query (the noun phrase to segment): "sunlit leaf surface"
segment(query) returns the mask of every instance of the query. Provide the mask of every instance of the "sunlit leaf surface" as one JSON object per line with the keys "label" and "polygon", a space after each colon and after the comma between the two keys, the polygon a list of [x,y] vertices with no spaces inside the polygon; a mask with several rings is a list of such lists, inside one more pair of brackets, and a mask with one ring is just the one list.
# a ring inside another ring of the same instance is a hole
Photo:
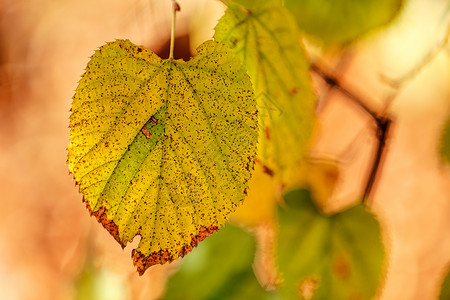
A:
{"label": "sunlit leaf surface", "polygon": [[101,47],[92,57],[73,97],[68,162],[70,171],[79,185],[88,209],[123,247],[136,236],[142,236],[139,245],[132,253],[134,263],[141,275],[151,265],[169,262],[188,253],[202,240],[221,227],[244,198],[256,154],[257,131],[257,112],[250,80],[239,59],[224,46],[210,40],[199,47],[197,56],[186,62],[179,60],[163,60],[153,53],[126,40],[117,40]]}
{"label": "sunlit leaf surface", "polygon": [[371,30],[389,23],[397,14],[402,6],[403,0],[370,0],[358,1],[336,0],[285,0],[284,4],[295,17],[301,30],[309,34],[317,36],[326,44],[345,44],[351,42],[357,38]]}
{"label": "sunlit leaf surface", "polygon": [[291,299],[294,295],[298,294],[304,299],[371,299],[374,295],[382,277],[383,253],[379,224],[371,213],[366,210],[364,206],[360,204],[342,212],[331,216],[321,214],[317,209],[310,196],[309,192],[305,190],[295,190],[285,195],[285,206],[279,207],[278,212],[279,223],[278,252],[279,269],[284,280],[281,291],[287,299]]}
{"label": "sunlit leaf surface", "polygon": [[169,280],[166,294],[164,299],[190,299],[194,300],[211,299],[280,299],[277,293],[267,291],[260,285],[255,276],[252,267],[255,251],[255,240],[250,234],[237,227],[230,225],[226,225],[225,227],[194,249],[190,255],[183,259],[180,270],[173,276]]}
{"label": "sunlit leaf surface", "polygon": [[297,27],[291,15],[276,1],[240,1],[251,4],[251,9],[237,4],[230,4],[225,14],[220,20],[215,29],[215,39],[231,47],[244,63],[248,71],[254,85],[260,120],[260,129],[258,155],[264,165],[273,171],[285,182],[290,179],[302,160],[313,126],[313,113],[315,98],[311,86],[309,74],[309,65],[302,47],[299,41]]}

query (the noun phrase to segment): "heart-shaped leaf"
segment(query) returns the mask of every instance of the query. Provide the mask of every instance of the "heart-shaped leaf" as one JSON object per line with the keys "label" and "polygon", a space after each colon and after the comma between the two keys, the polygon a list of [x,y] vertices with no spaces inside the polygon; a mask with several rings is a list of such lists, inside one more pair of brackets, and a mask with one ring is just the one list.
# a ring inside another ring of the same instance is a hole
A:
{"label": "heart-shaped leaf", "polygon": [[252,169],[256,152],[257,132],[257,112],[250,80],[239,60],[224,46],[212,41],[206,42],[198,48],[198,55],[187,62],[179,60],[162,60],[155,54],[126,40],[117,40],[101,47],[92,57],[74,95],[70,120],[70,137],[68,160],[69,169],[79,185],[88,209],[123,247],[137,235],[142,236],[139,245],[131,254],[141,276],[149,266],[172,261],[190,252],[197,244],[222,226],[230,215],[243,200]]}

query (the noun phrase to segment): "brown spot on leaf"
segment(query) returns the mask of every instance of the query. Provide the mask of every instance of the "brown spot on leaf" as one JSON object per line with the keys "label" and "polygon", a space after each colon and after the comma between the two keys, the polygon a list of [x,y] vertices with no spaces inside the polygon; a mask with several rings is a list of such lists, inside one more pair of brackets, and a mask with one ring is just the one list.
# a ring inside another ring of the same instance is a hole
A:
{"label": "brown spot on leaf", "polygon": [[237,38],[233,37],[230,39],[230,40],[232,44],[232,47],[230,48],[235,48],[239,40]]}
{"label": "brown spot on leaf", "polygon": [[242,7],[241,6],[241,11],[246,14],[249,15],[251,15],[253,12],[249,9]]}
{"label": "brown spot on leaf", "polygon": [[273,176],[274,175],[274,171],[265,165],[263,165],[263,172],[269,175],[269,176]]}
{"label": "brown spot on leaf", "polygon": [[121,241],[119,235],[119,230],[117,225],[111,220],[107,219],[106,209],[103,205],[96,211],[92,211],[92,210],[88,202],[84,201],[84,199],[83,199],[89,212],[91,216],[95,216],[98,222],[103,225],[103,226],[114,238],[121,246],[123,249],[125,246]]}
{"label": "brown spot on leaf", "polygon": [[297,87],[293,87],[295,88],[291,89],[290,93],[293,95],[295,95],[299,92],[298,91]]}
{"label": "brown spot on leaf", "polygon": [[248,160],[245,167],[247,171],[250,171],[250,167],[253,171],[254,168],[254,165],[256,161],[256,158],[253,159],[253,158],[249,156],[248,159]]}
{"label": "brown spot on leaf", "polygon": [[349,278],[351,274],[351,271],[349,263],[347,259],[344,255],[338,255],[333,259],[332,266],[333,273],[337,276],[336,277],[342,280],[345,280]]}
{"label": "brown spot on leaf", "polygon": [[144,126],[141,130],[143,134],[144,134],[147,139],[149,139],[152,135],[153,134],[149,132],[147,128],[147,127]]}
{"label": "brown spot on leaf", "polygon": [[149,119],[149,123],[150,122],[156,125],[158,121],[154,116],[150,116],[152,117]]}
{"label": "brown spot on leaf", "polygon": [[[154,265],[159,264],[163,264],[167,262],[171,263],[174,259],[167,249],[154,252],[147,257],[143,254],[135,249],[132,252],[133,263],[137,268],[137,270],[140,276],[142,276],[148,268]],[[220,229],[216,226],[211,226],[207,227],[201,226],[199,231],[197,235],[191,234],[191,239],[190,243],[181,247],[178,253],[179,257],[183,257],[190,252],[203,240],[214,232]]]}
{"label": "brown spot on leaf", "polygon": [[363,296],[359,293],[354,293],[350,295],[348,299],[351,300],[362,300],[363,298]]}
{"label": "brown spot on leaf", "polygon": [[270,128],[268,127],[266,127],[265,130],[265,134],[267,139],[270,140],[271,140],[270,132]]}
{"label": "brown spot on leaf", "polygon": [[148,140],[152,135],[152,133],[150,133],[147,127],[146,128],[147,124],[151,123],[156,125],[158,121],[154,116],[151,116],[149,120],[145,123],[141,130],[142,132]]}

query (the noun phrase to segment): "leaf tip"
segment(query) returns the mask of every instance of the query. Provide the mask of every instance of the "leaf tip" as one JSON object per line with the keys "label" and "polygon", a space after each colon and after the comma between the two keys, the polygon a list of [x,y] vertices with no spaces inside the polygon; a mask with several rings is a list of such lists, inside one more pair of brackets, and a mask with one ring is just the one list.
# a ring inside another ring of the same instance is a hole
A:
{"label": "leaf tip", "polygon": [[137,267],[137,271],[140,276],[142,276],[148,268],[154,265],[159,264],[164,264],[167,262],[171,263],[179,257],[183,257],[190,252],[202,241],[213,233],[219,230],[219,226],[211,226],[207,227],[201,226],[199,230],[197,235],[191,234],[191,240],[189,244],[183,245],[175,256],[167,249],[156,251],[147,256],[136,249],[133,249],[132,256],[133,264]]}

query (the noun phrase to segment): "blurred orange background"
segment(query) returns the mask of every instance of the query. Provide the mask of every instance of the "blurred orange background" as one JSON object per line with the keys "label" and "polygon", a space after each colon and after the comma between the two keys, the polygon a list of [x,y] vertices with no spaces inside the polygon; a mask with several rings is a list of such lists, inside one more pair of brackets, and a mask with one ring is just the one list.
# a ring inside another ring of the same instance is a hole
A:
{"label": "blurred orange background", "polygon": [[[115,240],[88,214],[65,164],[71,98],[92,52],[106,42],[119,38],[127,38],[162,54],[170,32],[170,0],[143,1],[83,0],[1,0],[0,5],[0,189],[1,195],[0,228],[0,299],[72,299],[76,296],[81,273],[92,263],[100,272],[100,290],[91,299],[152,299],[162,294],[167,276],[176,269],[177,264],[153,267],[140,278],[132,265],[130,252],[135,243],[122,250]],[[407,75],[443,42],[448,26],[448,1],[411,0],[407,2],[401,15],[391,27],[367,36],[344,52],[320,54],[321,60],[331,69],[336,69],[345,86],[361,95],[380,111],[392,93],[398,92],[389,109],[394,121],[384,162],[369,203],[381,222],[387,249],[387,273],[379,299],[435,299],[439,292],[439,284],[450,264],[450,169],[438,157],[439,139],[450,108],[450,65],[448,44],[416,75],[403,83],[398,91],[389,86],[384,78],[395,80]],[[339,180],[329,202],[332,209],[338,209],[359,200],[363,191],[370,162],[374,154],[375,130],[366,115],[335,91],[327,91],[327,87],[315,80],[320,102],[318,113],[318,129],[310,150],[311,157],[331,158],[339,162]],[[194,48],[205,40],[212,38],[214,25],[225,9],[219,1],[203,0],[194,1],[180,0],[181,9],[177,21],[178,47],[186,51],[188,44]],[[311,55],[317,56],[316,51],[311,49]]]}

